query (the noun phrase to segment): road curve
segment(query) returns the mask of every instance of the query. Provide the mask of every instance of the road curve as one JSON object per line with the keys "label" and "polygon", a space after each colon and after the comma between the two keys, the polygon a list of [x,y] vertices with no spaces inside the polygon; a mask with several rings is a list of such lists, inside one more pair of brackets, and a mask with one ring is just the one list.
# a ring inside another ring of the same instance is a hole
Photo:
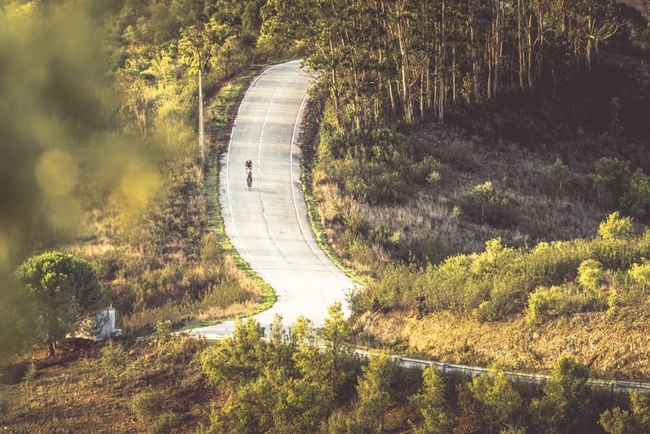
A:
{"label": "road curve", "polygon": [[[219,197],[226,233],[234,247],[255,272],[274,288],[279,300],[269,309],[253,317],[268,330],[276,313],[281,315],[285,326],[290,325],[301,315],[311,319],[318,328],[327,316],[327,308],[336,301],[341,301],[346,317],[349,312],[346,301],[346,294],[354,285],[353,281],[337,268],[318,246],[309,222],[300,179],[300,150],[296,142],[300,132],[300,123],[308,89],[314,77],[299,68],[299,61],[293,61],[268,68],[254,81],[242,101],[233,128],[228,150],[220,162]],[[234,330],[234,321],[228,321],[217,325],[194,329],[191,333],[215,339],[228,335]],[[250,189],[246,186],[244,163],[249,156],[253,162],[253,184]]]}
{"label": "road curve", "polygon": [[[327,307],[337,300],[342,302],[346,315],[348,310],[345,300],[346,293],[355,284],[340,271],[318,247],[309,223],[300,180],[300,153],[296,143],[305,95],[312,77],[298,68],[298,62],[294,61],[269,68],[252,84],[242,102],[231,135],[229,149],[220,162],[219,194],[226,233],[237,250],[256,272],[274,288],[278,296],[278,302],[270,309],[253,317],[267,329],[276,313],[282,315],[285,325],[291,325],[300,314],[311,319],[319,327],[327,316]],[[405,368],[421,368],[432,366],[442,372],[455,372],[471,376],[487,374],[487,369],[393,356],[394,363]],[[633,391],[650,394],[650,384],[616,381],[590,380],[591,387],[615,393],[626,393]],[[190,333],[212,339],[223,338],[234,331],[234,321],[228,321],[217,325],[194,329]],[[549,376],[511,372],[505,375],[515,381],[543,384]],[[253,161],[254,183],[250,192],[245,183],[244,162],[249,156]],[[367,351],[356,350],[361,357],[367,357]]]}

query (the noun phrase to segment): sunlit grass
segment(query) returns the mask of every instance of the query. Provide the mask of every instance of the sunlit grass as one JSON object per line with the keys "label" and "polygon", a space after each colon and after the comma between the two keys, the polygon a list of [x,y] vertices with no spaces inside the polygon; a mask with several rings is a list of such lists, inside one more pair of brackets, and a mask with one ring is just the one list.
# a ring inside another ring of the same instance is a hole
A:
{"label": "sunlit grass", "polygon": [[[165,422],[174,426],[160,432],[193,431],[201,423],[208,421],[208,413],[201,410],[201,405],[206,405],[213,397],[213,393],[205,388],[199,365],[191,362],[195,354],[204,347],[204,341],[179,335],[163,342],[152,339],[144,339],[136,342],[118,341],[112,344],[123,347],[123,364],[109,367],[105,352],[105,343],[90,344],[81,351],[65,353],[66,361],[37,369],[33,379],[13,386],[0,385],[0,401],[7,403],[0,413],[0,429],[10,433],[29,432],[104,432],[145,432],[161,424],[162,415],[166,413]],[[140,398],[153,391],[162,393],[156,413],[142,421]]]}

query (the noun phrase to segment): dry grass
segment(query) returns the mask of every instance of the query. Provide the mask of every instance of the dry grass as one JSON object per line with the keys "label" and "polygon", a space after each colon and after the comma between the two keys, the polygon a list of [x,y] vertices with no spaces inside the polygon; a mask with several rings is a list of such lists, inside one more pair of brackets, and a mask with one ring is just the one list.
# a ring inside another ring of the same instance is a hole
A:
{"label": "dry grass", "polygon": [[[252,300],[244,303],[237,303],[230,305],[226,308],[220,308],[212,306],[207,307],[203,310],[199,310],[197,314],[194,316],[197,321],[202,322],[218,319],[224,319],[237,317],[251,312],[255,310],[255,308],[259,306],[259,302],[256,300]],[[187,325],[192,325],[192,323]]]}
{"label": "dry grass", "polygon": [[496,363],[506,369],[533,372],[549,372],[559,355],[568,355],[582,363],[589,365],[594,377],[650,382],[650,337],[647,333],[650,322],[650,316],[639,309],[625,308],[617,320],[613,320],[604,313],[583,313],[550,321],[542,325],[530,325],[523,316],[502,322],[480,323],[474,320],[459,317],[447,312],[440,312],[420,320],[405,312],[392,312],[386,315],[374,314],[359,319],[359,324],[371,338],[384,345],[390,345],[397,341],[407,346],[413,355],[451,363],[485,366]]}
{"label": "dry grass", "polygon": [[[63,362],[39,370],[29,389],[22,384],[12,386],[0,385],[0,395],[5,395],[10,406],[5,416],[0,415],[0,424],[7,433],[93,432],[98,433],[182,432],[195,432],[200,423],[207,424],[209,420],[209,403],[214,400],[214,392],[204,387],[202,374],[197,364],[188,362],[203,345],[198,341],[187,337],[169,341],[162,347],[154,341],[140,341],[127,348],[127,367],[119,371],[117,378],[106,373],[102,366],[101,350],[103,343],[94,344],[89,348],[80,351],[63,354]],[[144,421],[138,418],[132,407],[133,397],[148,390],[157,390],[164,393],[159,415]],[[32,353],[31,357],[40,357],[45,355]]]}
{"label": "dry grass", "polygon": [[105,254],[110,250],[114,249],[114,246],[106,243],[98,243],[93,242],[85,244],[78,244],[72,245],[65,249],[67,253],[71,254],[75,256],[81,257],[91,262],[95,260]]}
{"label": "dry grass", "polygon": [[[606,213],[580,198],[578,193],[557,191],[548,173],[555,158],[542,159],[537,155],[506,143],[486,144],[475,138],[468,138],[457,132],[434,127],[422,130],[407,138],[418,148],[439,159],[442,164],[440,184],[419,189],[403,204],[373,206],[344,197],[337,186],[329,182],[325,171],[316,169],[314,175],[314,192],[329,241],[347,261],[359,271],[368,271],[371,267],[367,260],[409,260],[414,254],[416,260],[438,262],[453,254],[482,251],[487,240],[500,236],[506,244],[517,246],[533,245],[541,241],[565,240],[594,235],[600,222],[606,217]],[[464,217],[457,207],[461,195],[490,180],[500,186],[508,200],[508,211],[511,220],[498,226],[474,222]],[[347,252],[339,245],[344,229],[342,222],[347,214],[358,214],[373,228],[380,226],[386,228],[394,244],[390,255],[374,246],[368,252],[352,251]]]}
{"label": "dry grass", "polygon": [[154,325],[158,321],[162,319],[169,320],[173,323],[175,323],[191,313],[190,309],[186,308],[184,309],[180,308],[171,302],[169,302],[160,307],[139,311],[123,318],[118,323],[118,329],[121,323],[121,328],[128,334],[141,330],[146,327]]}

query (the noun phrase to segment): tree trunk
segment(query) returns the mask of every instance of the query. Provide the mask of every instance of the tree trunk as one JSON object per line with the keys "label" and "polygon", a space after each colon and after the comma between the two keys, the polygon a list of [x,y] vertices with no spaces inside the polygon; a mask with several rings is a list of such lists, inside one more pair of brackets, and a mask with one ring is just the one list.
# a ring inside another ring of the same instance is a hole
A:
{"label": "tree trunk", "polygon": [[332,36],[330,31],[328,40],[329,44],[329,54],[331,62],[331,87],[333,94],[334,98],[334,108],[336,116],[337,123],[339,128],[343,128],[343,120],[341,112],[341,108],[340,99],[338,79],[337,70],[337,66],[334,58],[335,56],[335,52],[333,40]]}
{"label": "tree trunk", "polygon": [[445,81],[446,43],[445,12],[445,1],[442,0],[441,5],[441,16],[440,27],[441,31],[440,38],[440,64],[441,64],[439,81],[438,102],[438,122],[443,125],[444,121],[445,95],[446,88]]}
{"label": "tree trunk", "polygon": [[527,62],[528,64],[527,69],[528,87],[531,88],[533,87],[533,50],[532,27],[532,19],[533,13],[531,12],[528,17],[527,40]]}
{"label": "tree trunk", "polygon": [[475,40],[474,29],[473,10],[470,4],[468,11],[467,23],[469,32],[469,45],[468,49],[471,67],[471,90],[467,92],[466,101],[469,104],[472,100],[473,96],[475,97],[478,92],[478,87],[476,82],[477,76],[476,65]]}
{"label": "tree trunk", "polygon": [[594,45],[593,40],[594,42],[595,21],[593,5],[590,0],[588,3],[587,30],[586,44],[585,51],[585,67],[587,74],[591,74],[592,60],[592,53]]}
{"label": "tree trunk", "polygon": [[538,84],[539,82],[543,83],[542,66],[543,68],[544,58],[544,19],[542,6],[542,2],[538,0],[538,11],[537,15],[538,27],[538,36],[539,46],[538,50],[539,54],[538,61]]}
{"label": "tree trunk", "polygon": [[407,122],[411,122],[413,118],[412,102],[410,93],[409,76],[410,67],[409,64],[409,57],[406,45],[402,20],[403,20],[402,8],[402,4],[397,4],[397,31],[398,41],[401,57],[401,63],[400,67],[401,73],[402,99],[403,97],[402,106],[403,104],[404,117]]}
{"label": "tree trunk", "polygon": [[457,103],[457,66],[456,49],[456,45],[454,42],[452,45],[452,99],[453,103]]}
{"label": "tree trunk", "polygon": [[518,73],[519,81],[519,86],[520,90],[524,90],[524,84],[525,68],[526,64],[525,60],[525,56],[522,31],[523,33],[523,7],[522,0],[517,0],[517,32],[518,54],[518,61],[519,69]]}

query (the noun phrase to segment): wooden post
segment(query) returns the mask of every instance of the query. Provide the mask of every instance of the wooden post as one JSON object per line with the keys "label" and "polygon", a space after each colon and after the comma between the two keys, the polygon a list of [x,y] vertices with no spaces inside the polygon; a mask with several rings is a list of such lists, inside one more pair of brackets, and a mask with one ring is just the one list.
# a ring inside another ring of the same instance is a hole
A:
{"label": "wooden post", "polygon": [[202,81],[201,68],[199,67],[198,73],[199,111],[199,143],[200,155],[202,164],[206,163],[205,162],[204,137],[204,127],[203,104],[202,85]]}

